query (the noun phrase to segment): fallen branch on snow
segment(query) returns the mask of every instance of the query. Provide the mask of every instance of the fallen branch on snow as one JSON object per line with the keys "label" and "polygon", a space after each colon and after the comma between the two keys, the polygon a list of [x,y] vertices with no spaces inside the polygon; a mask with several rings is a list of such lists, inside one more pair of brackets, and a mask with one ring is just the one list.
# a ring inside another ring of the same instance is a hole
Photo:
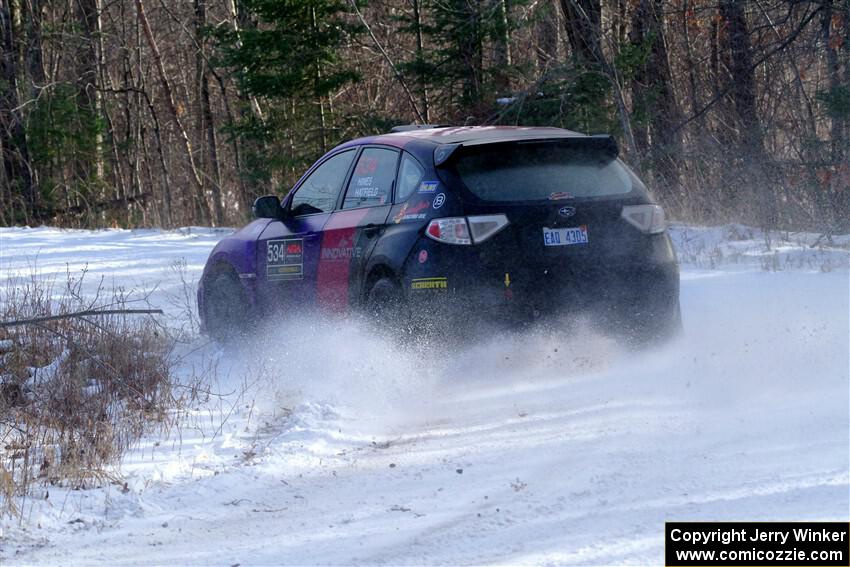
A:
{"label": "fallen branch on snow", "polygon": [[27,319],[0,322],[0,328],[4,328],[32,324],[37,324],[57,320],[90,316],[105,315],[114,315],[119,314],[123,315],[144,314],[163,314],[162,309],[122,309],[100,310],[88,310],[58,315]]}

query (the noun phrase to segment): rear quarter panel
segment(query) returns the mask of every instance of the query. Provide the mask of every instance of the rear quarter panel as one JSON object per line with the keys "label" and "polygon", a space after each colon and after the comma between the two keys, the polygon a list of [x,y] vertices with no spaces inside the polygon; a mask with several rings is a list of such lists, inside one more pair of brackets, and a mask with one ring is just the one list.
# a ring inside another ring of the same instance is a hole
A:
{"label": "rear quarter panel", "polygon": [[433,242],[424,237],[425,226],[434,218],[460,215],[461,205],[458,195],[438,175],[433,165],[433,152],[436,144],[416,140],[405,145],[404,150],[414,156],[425,169],[422,182],[437,183],[421,190],[417,189],[403,202],[393,205],[386,223],[386,228],[369,259],[363,284],[362,294],[366,294],[372,281],[368,275],[383,267],[395,274],[406,293],[408,289],[410,277],[417,277],[423,273],[427,273],[434,263],[418,262],[418,256],[424,249],[427,255],[432,248]]}

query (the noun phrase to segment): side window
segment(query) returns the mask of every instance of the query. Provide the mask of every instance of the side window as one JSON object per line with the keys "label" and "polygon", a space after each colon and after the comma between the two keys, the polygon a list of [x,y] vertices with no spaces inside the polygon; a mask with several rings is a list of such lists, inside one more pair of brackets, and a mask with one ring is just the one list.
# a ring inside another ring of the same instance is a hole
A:
{"label": "side window", "polygon": [[393,182],[395,178],[398,155],[398,151],[381,148],[366,148],[361,154],[348,187],[342,209],[348,209],[369,206],[379,206],[390,203]]}
{"label": "side window", "polygon": [[399,172],[396,194],[396,204],[405,201],[416,191],[423,179],[424,175],[424,168],[416,160],[404,152]]}
{"label": "side window", "polygon": [[291,210],[294,215],[302,215],[333,211],[341,188],[355,154],[355,150],[349,150],[329,158],[310,174],[297,190],[292,200]]}

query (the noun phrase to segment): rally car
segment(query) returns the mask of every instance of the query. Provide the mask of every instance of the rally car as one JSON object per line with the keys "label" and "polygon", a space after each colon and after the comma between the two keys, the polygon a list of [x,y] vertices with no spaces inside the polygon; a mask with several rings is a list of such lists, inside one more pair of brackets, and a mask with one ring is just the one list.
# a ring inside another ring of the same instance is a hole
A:
{"label": "rally car", "polygon": [[197,292],[203,329],[217,339],[248,331],[258,318],[310,307],[339,313],[356,310],[399,318],[413,316],[435,319],[453,315],[468,321],[472,315],[524,321],[552,315],[587,313],[622,333],[644,339],[669,336],[680,327],[678,266],[667,231],[664,210],[654,202],[640,179],[618,157],[618,146],[611,136],[589,136],[557,128],[529,127],[396,127],[391,133],[352,140],[333,149],[316,162],[281,201],[277,196],[260,197],[254,204],[255,220],[218,244],[209,257]]}

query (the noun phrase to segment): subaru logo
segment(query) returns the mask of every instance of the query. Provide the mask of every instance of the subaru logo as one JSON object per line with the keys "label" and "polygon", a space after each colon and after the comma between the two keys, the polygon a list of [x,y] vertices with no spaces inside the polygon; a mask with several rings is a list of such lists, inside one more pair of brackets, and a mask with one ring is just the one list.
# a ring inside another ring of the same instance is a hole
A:
{"label": "subaru logo", "polygon": [[558,211],[561,216],[566,217],[570,217],[574,215],[575,215],[576,211],[575,207],[569,206],[565,206],[561,208]]}

